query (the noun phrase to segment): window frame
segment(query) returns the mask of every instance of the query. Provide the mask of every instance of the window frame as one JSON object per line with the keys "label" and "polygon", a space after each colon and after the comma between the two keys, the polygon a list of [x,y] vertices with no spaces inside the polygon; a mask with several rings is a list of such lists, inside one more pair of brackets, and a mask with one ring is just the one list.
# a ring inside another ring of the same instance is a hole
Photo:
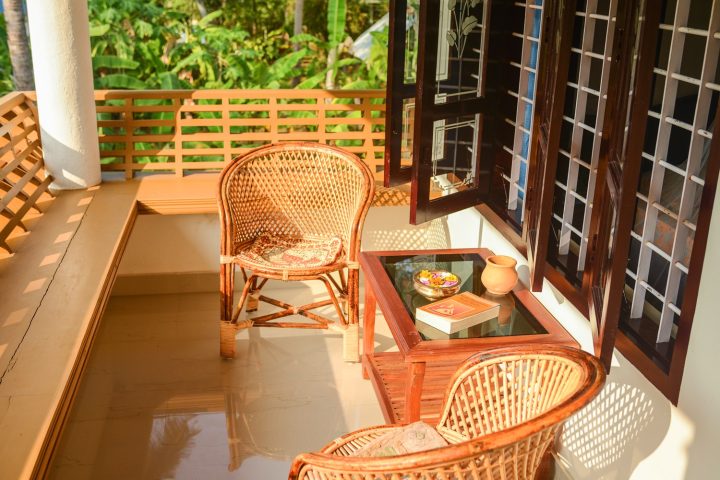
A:
{"label": "window frame", "polygon": [[385,143],[386,147],[384,160],[385,166],[384,187],[392,187],[411,182],[412,167],[401,165],[402,129],[403,101],[409,98],[415,98],[416,83],[405,83],[405,40],[407,32],[406,21],[408,4],[408,0],[390,0],[389,9],[389,38],[388,75],[386,87],[386,112],[387,124],[385,130]]}
{"label": "window frame", "polygon": [[[479,165],[474,173],[474,187],[462,187],[457,191],[438,198],[431,198],[430,185],[432,174],[432,151],[434,144],[433,122],[442,119],[480,114],[480,126],[476,134],[478,138],[478,150],[475,157],[480,160],[481,140],[486,117],[493,103],[485,96],[439,105],[435,101],[435,93],[438,49],[438,20],[443,0],[423,0],[420,5],[420,38],[418,54],[417,76],[419,80],[415,95],[415,128],[413,138],[413,156],[411,180],[411,200],[410,223],[415,224],[423,223],[459,210],[474,206],[483,200],[482,170]],[[492,0],[483,0],[488,3],[488,18],[492,18]],[[486,55],[488,46],[486,45],[482,55]],[[483,35],[488,27],[483,24]]]}
{"label": "window frame", "polygon": [[[720,169],[720,101],[715,110],[713,134],[707,159],[707,166],[698,211],[698,217],[689,261],[683,298],[672,354],[667,371],[654,362],[650,356],[624,332],[618,328],[616,347],[626,357],[673,403],[677,405],[697,301],[714,202]],[[629,142],[629,150],[624,160],[625,164],[634,163],[636,172],[622,171],[623,188],[627,184],[633,187],[619,192],[619,202],[630,211],[625,234],[628,238],[625,252],[616,252],[616,258],[627,258],[635,204],[645,132],[650,104],[649,93],[636,90],[649,96],[632,114],[629,137],[635,142]],[[649,44],[648,55],[652,54],[652,66],[655,71],[655,51],[660,41],[658,33],[661,28],[660,12],[661,8],[659,0],[647,0],[645,13],[647,25],[654,28],[648,28],[643,36]],[[717,29],[720,22],[720,6],[716,3],[708,27],[709,34],[707,41],[711,41],[712,29]],[[610,287],[609,296],[619,298],[623,292],[625,271],[622,278]],[[621,310],[617,305],[617,314],[612,311],[603,312],[604,317],[619,316]],[[702,91],[698,90],[697,109]],[[645,86],[653,83],[649,80],[645,80]],[[626,263],[615,261],[625,267]],[[713,113],[708,108],[708,116]],[[706,72],[701,74],[701,81]],[[697,126],[694,119],[693,128]],[[703,58],[708,54],[704,51]],[[666,75],[673,73],[668,70]]]}
{"label": "window frame", "polygon": [[[546,0],[543,5],[538,72],[530,142],[535,146],[542,138],[547,142],[547,154],[543,157],[536,147],[529,151],[523,230],[521,234],[496,201],[476,205],[477,210],[530,261],[532,290],[538,291],[546,278],[590,321],[596,354],[609,369],[615,347],[673,402],[677,402],[697,298],[713,205],[720,169],[720,104],[717,108],[707,163],[707,167],[690,258],[674,348],[667,373],[620,329],[619,322],[633,219],[647,119],[652,93],[646,86],[652,84],[661,23],[661,0],[636,0],[619,2],[613,31],[612,56],[602,132],[598,164],[593,196],[586,258],[581,287],[575,287],[556,267],[545,268],[556,167],[560,123],[552,121],[563,114],[569,52],[572,45],[572,29],[575,16],[575,0]],[[415,188],[411,205],[413,220],[424,221],[487,199],[475,192],[460,192],[459,196],[447,198],[443,206],[427,216],[417,215],[419,194]],[[419,58],[423,58],[426,43],[437,43],[437,28],[426,34],[427,7],[421,15]],[[416,123],[414,152],[418,151],[425,132]],[[413,162],[413,180],[417,184],[420,170],[428,167]],[[546,45],[556,40],[558,51],[548,56]],[[556,15],[559,8],[572,8],[572,14],[562,17]],[[547,63],[556,62],[555,77],[547,74]],[[418,86],[427,88],[429,83],[418,74]],[[715,25],[710,20],[708,42],[712,38]],[[554,27],[552,19],[562,18],[562,27]],[[639,39],[634,75],[635,38]],[[405,4],[405,0],[391,0],[391,5]],[[625,143],[623,133],[627,128],[629,140]],[[423,109],[422,103],[416,100],[416,109]],[[421,123],[427,123],[421,114]]]}
{"label": "window frame", "polygon": [[[676,337],[674,341],[672,357],[668,373],[662,370],[649,356],[624,333],[619,328],[615,347],[656,386],[673,404],[677,406],[688,348],[697,302],[709,232],[713,206],[718,184],[718,177],[720,173],[720,141],[711,142],[705,182],[701,196],[699,215],[690,259],[682,309]],[[720,139],[720,102],[716,109],[713,139]]]}

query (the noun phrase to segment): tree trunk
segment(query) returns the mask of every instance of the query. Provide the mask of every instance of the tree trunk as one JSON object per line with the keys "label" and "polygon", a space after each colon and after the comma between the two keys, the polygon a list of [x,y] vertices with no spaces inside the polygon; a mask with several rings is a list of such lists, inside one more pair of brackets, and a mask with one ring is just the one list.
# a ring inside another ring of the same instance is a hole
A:
{"label": "tree trunk", "polygon": [[5,18],[8,41],[9,52],[13,71],[13,78],[16,90],[35,90],[32,60],[25,20],[25,13],[23,7],[23,0],[3,0],[4,14]]}
{"label": "tree trunk", "polygon": [[302,32],[303,22],[304,4],[304,0],[295,0],[294,22],[293,35],[298,35]]}
{"label": "tree trunk", "polygon": [[208,14],[206,5],[204,0],[196,0],[196,4],[198,8],[200,15],[201,18],[205,17]]}
{"label": "tree trunk", "polygon": [[335,75],[334,66],[337,59],[339,46],[331,46],[328,53],[327,62],[327,66],[328,70],[326,74],[325,89],[331,90],[335,88]]}
{"label": "tree trunk", "polygon": [[[296,36],[302,33],[303,23],[304,0],[295,0],[294,12],[294,16],[293,35]],[[300,45],[297,43],[293,43],[293,50],[297,52],[300,48]]]}

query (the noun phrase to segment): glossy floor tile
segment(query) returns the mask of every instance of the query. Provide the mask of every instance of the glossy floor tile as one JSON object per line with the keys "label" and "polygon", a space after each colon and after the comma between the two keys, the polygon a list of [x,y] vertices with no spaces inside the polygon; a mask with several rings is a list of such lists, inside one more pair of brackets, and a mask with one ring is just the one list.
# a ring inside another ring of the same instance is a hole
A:
{"label": "glossy floor tile", "polygon": [[[218,354],[218,294],[198,294],[112,297],[83,382],[52,468],[51,479],[285,479],[292,459],[300,452],[315,450],[336,437],[360,427],[384,423],[370,382],[362,379],[360,365],[342,362],[342,335],[331,331],[288,329],[254,329],[238,334],[238,355],[234,361],[222,361]],[[285,289],[285,298],[302,299],[315,293],[308,285]],[[390,338],[382,321],[376,338],[382,343]]]}

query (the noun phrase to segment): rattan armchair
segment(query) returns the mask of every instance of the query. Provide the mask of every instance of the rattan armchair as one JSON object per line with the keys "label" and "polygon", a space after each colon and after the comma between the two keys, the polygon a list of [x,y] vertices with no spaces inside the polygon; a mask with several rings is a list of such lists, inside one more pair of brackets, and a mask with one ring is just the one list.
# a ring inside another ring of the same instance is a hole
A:
{"label": "rattan armchair", "polygon": [[[358,361],[358,295],[359,281],[358,260],[363,222],[373,197],[374,181],[370,169],[355,155],[339,148],[313,143],[296,142],[270,145],[256,149],[230,163],[220,174],[218,197],[221,229],[221,349],[221,355],[227,359],[235,356],[235,336],[237,329],[250,327],[337,328],[344,334],[344,358],[348,361]],[[268,280],[317,280],[323,283],[329,295],[328,299],[297,306],[260,294]],[[248,312],[257,311],[259,302],[265,302],[281,309],[273,313],[240,319],[243,308]],[[243,273],[244,285],[236,308],[234,305],[234,287],[236,266]],[[312,310],[332,305],[338,319],[324,317]],[[303,315],[307,322],[281,321],[289,315]]]}
{"label": "rattan armchair", "polygon": [[308,453],[297,456],[292,465],[289,478],[304,480],[364,479],[381,480],[412,479],[534,479],[546,449],[553,443],[560,426],[565,420],[590,402],[600,392],[605,380],[605,370],[596,358],[582,351],[565,347],[528,346],[519,348],[504,348],[471,357],[459,368],[452,379],[436,430],[449,442],[448,446],[418,453],[381,458],[353,457],[352,453],[397,425],[387,425],[360,430],[338,438],[316,453]]}

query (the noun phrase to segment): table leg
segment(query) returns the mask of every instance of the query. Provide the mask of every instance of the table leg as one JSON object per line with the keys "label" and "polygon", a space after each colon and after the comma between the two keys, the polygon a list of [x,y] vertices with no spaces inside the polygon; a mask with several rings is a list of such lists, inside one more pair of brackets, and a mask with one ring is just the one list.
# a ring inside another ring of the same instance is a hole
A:
{"label": "table leg", "polygon": [[413,362],[408,365],[408,375],[405,394],[405,413],[404,422],[411,423],[420,420],[421,397],[426,367],[426,362]]}
{"label": "table leg", "polygon": [[[376,299],[375,294],[369,284],[366,281],[363,326],[363,356],[371,356],[374,352],[374,337],[376,313]],[[369,374],[366,368],[363,364],[363,378],[368,380]]]}

